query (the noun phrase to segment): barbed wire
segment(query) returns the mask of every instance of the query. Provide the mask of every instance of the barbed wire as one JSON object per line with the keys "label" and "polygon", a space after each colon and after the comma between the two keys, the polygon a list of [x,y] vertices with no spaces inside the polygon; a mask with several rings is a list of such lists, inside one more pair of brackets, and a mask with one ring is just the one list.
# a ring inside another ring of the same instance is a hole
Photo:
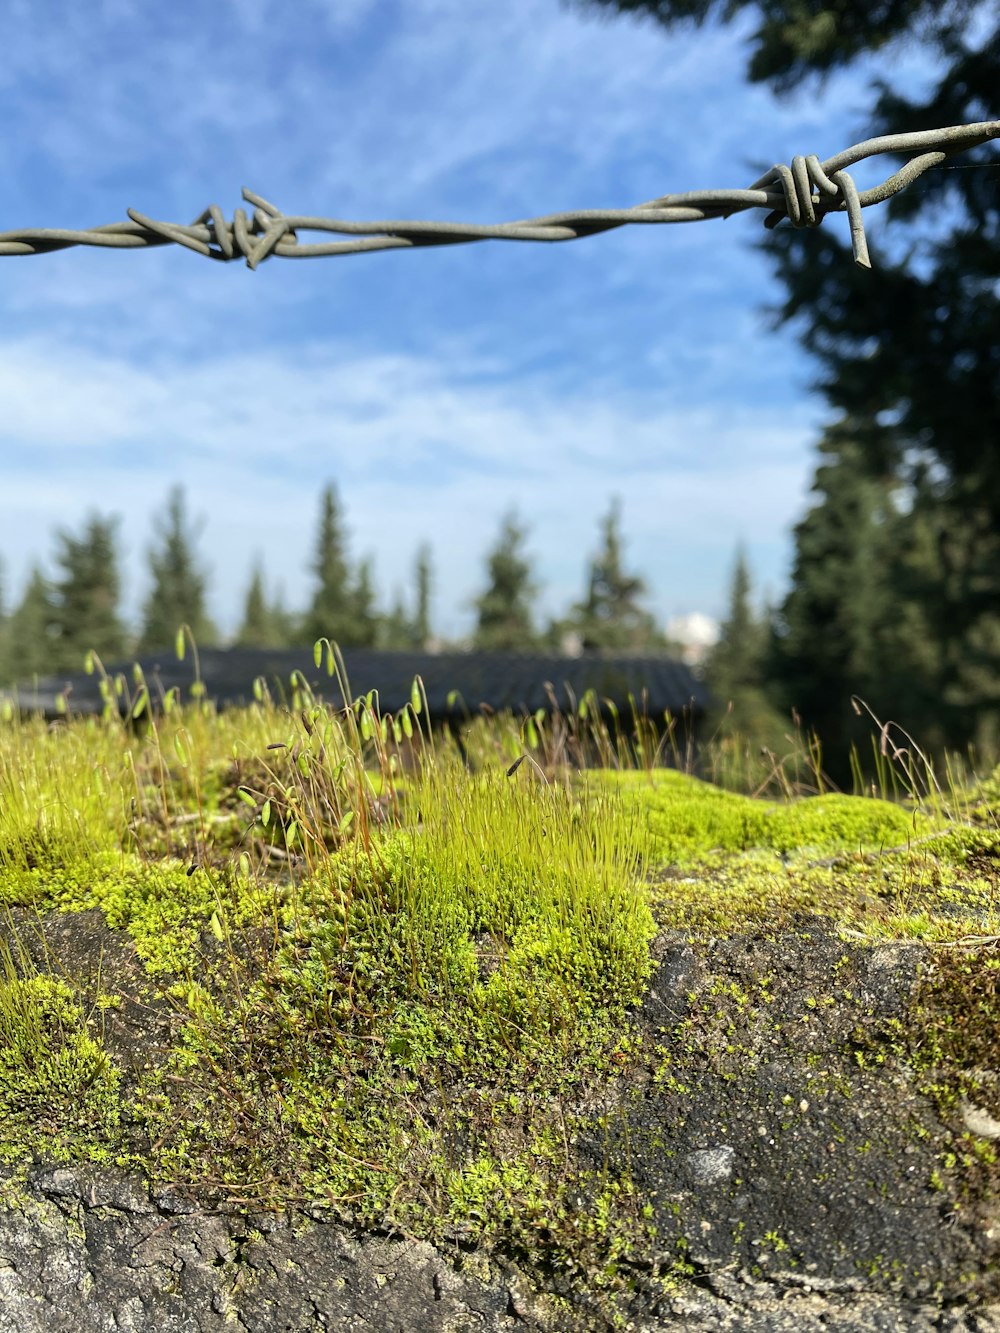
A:
{"label": "barbed wire", "polygon": [[[159,221],[129,208],[129,220],[82,230],[34,228],[0,232],[0,256],[41,254],[76,246],[134,249],[176,244],[223,263],[242,258],[252,270],[268,257],[305,258],[495,240],[558,242],[578,239],[627,225],[703,221],[757,208],[767,209],[764,227],[772,228],[785,218],[795,227],[817,226],[829,212],[847,212],[855,263],[871,268],[861,209],[885,201],[951,155],[1000,137],[1000,120],[939,129],[871,138],[821,162],[816,155],[795,156],[790,165],[777,164],[746,189],[710,189],[665,195],[630,208],[576,210],[492,225],[408,220],[358,221],[284,214],[268,200],[245,188],[241,197],[254,208],[252,215],[237,207],[230,222],[217,205],[211,205],[189,225]],[[863,159],[885,153],[916,155],[879,185],[860,192],[846,169]],[[350,240],[301,243],[299,232],[331,233],[354,237]]]}

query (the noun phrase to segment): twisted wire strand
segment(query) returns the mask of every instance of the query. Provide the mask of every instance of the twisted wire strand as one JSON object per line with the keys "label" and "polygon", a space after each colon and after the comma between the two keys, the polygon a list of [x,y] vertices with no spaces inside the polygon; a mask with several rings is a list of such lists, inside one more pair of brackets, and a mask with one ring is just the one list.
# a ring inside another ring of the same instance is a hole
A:
{"label": "twisted wire strand", "polygon": [[[285,214],[269,201],[245,187],[241,197],[253,208],[252,215],[238,206],[230,222],[215,203],[188,225],[156,220],[130,207],[129,220],[86,229],[29,228],[0,232],[0,256],[41,254],[75,246],[139,250],[174,243],[214,260],[226,262],[242,258],[252,270],[269,257],[306,258],[496,240],[555,242],[575,240],[627,225],[704,221],[760,207],[768,211],[763,224],[770,229],[786,217],[794,227],[817,227],[829,212],[847,211],[855,263],[871,268],[862,215],[863,208],[883,202],[953,154],[1000,137],[1000,119],[940,129],[876,137],[853,146],[821,162],[816,155],[794,156],[790,166],[778,163],[746,189],[708,189],[665,195],[630,208],[571,210],[518,221],[487,225],[417,220],[357,221]],[[884,153],[916,155],[876,187],[859,192],[847,168],[864,159]],[[354,238],[301,243],[301,232],[317,232]]]}

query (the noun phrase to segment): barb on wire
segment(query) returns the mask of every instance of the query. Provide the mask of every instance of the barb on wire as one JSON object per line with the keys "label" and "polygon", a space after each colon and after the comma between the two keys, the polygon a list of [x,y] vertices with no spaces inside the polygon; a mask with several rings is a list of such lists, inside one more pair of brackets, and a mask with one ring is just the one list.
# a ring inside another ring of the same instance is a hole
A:
{"label": "barb on wire", "polygon": [[[74,246],[129,249],[147,248],[174,243],[223,263],[242,257],[252,270],[269,257],[302,258],[463,243],[490,239],[553,242],[574,240],[630,224],[689,222],[729,216],[755,207],[767,210],[764,226],[773,227],[785,217],[796,227],[817,226],[829,212],[847,211],[855,263],[871,268],[861,209],[885,201],[951,155],[1000,137],[1000,120],[869,139],[821,162],[816,155],[796,156],[790,166],[777,164],[746,189],[710,189],[663,196],[631,208],[576,210],[492,225],[396,220],[365,222],[287,214],[247,188],[241,193],[254,212],[236,208],[231,223],[214,203],[188,225],[155,220],[133,209],[127,209],[130,220],[82,230],[29,228],[0,233],[0,256],[40,254]],[[912,155],[907,163],[875,188],[859,191],[846,169],[865,158],[884,153]],[[331,233],[354,239],[301,243],[301,232]]]}

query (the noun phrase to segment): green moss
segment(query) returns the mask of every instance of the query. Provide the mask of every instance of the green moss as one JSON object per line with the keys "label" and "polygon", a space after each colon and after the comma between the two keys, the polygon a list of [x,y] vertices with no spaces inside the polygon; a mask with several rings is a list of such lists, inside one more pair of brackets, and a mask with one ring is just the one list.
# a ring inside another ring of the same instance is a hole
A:
{"label": "green moss", "polygon": [[[933,1073],[940,1100],[951,1105],[959,1098],[995,1100],[996,1090],[992,1088],[993,1071],[1000,1069],[1000,959],[990,947],[938,951],[927,961],[915,1005],[913,1055],[922,1070]],[[985,1091],[983,1080],[991,1086]]]}
{"label": "green moss", "polygon": [[85,1158],[108,1161],[118,1143],[120,1123],[119,1076],[98,1039],[88,1029],[82,1010],[68,985],[44,975],[19,975],[8,949],[0,954],[0,1160],[7,1162],[22,1160],[28,1143],[58,1160]]}
{"label": "green moss", "polygon": [[763,845],[766,810],[759,802],[718,788],[673,770],[654,770],[648,773],[631,771],[586,774],[587,786],[610,787],[618,792],[624,804],[632,807],[643,822],[649,858],[655,863],[684,865],[713,850],[739,851]]}
{"label": "green moss", "polygon": [[[0,821],[0,842],[16,850],[1,866],[0,894],[44,912],[100,908],[110,928],[127,932],[145,966],[143,1004],[172,1006],[173,1046],[157,1049],[129,1092],[128,1141],[151,1174],[212,1196],[277,1206],[300,1200],[335,1202],[365,1222],[391,1220],[420,1235],[506,1245],[536,1267],[604,1291],[622,1283],[621,1260],[649,1240],[651,1207],[621,1171],[585,1169],[572,1143],[611,1131],[593,1108],[617,1097],[616,1080],[649,1078],[665,1095],[690,1099],[706,1066],[733,1080],[758,1057],[742,1035],[780,1042],[844,998],[832,980],[783,1017],[771,976],[749,986],[721,976],[652,1051],[633,1016],[650,977],[650,946],[658,925],[700,937],[799,930],[817,916],[855,937],[955,937],[995,918],[997,833],[984,826],[927,838],[931,822],[886,802],[833,795],[775,806],[727,792],[675,772],[548,774],[526,762],[511,769],[524,738],[483,732],[483,771],[473,775],[429,743],[398,782],[375,723],[336,717],[311,705],[298,717],[263,708],[221,719],[199,710],[164,719],[144,737],[92,729],[57,752],[51,738],[32,731],[7,757],[9,781],[22,773],[38,807],[62,812],[39,821],[30,801]],[[12,1037],[5,1044],[11,1155],[121,1153],[120,1077],[63,981],[11,973],[6,990]],[[44,853],[27,851],[38,828]],[[68,836],[90,823],[92,840]],[[190,845],[189,861],[166,854]]]}
{"label": "green moss", "polygon": [[887,848],[903,845],[927,832],[930,826],[928,819],[916,811],[909,811],[888,802],[867,797],[852,797],[833,794],[806,798],[783,806],[774,806],[768,811],[763,844],[781,852],[799,854],[849,852],[879,852]]}
{"label": "green moss", "polygon": [[1000,764],[993,771],[989,778],[981,783],[976,794],[977,800],[974,807],[976,815],[981,822],[996,828],[1000,822]]}
{"label": "green moss", "polygon": [[721,789],[671,770],[654,770],[649,773],[625,772],[588,775],[587,781],[612,785],[643,817],[649,838],[648,851],[654,863],[690,865],[708,853],[760,850],[808,856],[842,852],[873,851],[902,844],[927,832],[931,825],[925,816],[877,799],[838,795],[811,797],[780,805],[772,805]]}
{"label": "green moss", "polygon": [[103,857],[93,864],[73,865],[54,871],[34,870],[27,883],[22,883],[21,901],[30,902],[38,911],[53,910],[72,912],[101,908],[110,927],[127,930],[150,973],[190,971],[200,937],[226,899],[235,911],[239,896],[233,892],[234,876],[217,876],[171,860],[149,863],[128,852]]}
{"label": "green moss", "polygon": [[[806,846],[790,853],[762,846],[743,851],[716,850],[663,869],[653,877],[652,901],[660,924],[686,929],[695,934],[727,934],[748,929],[778,933],[806,915],[823,917],[852,936],[875,942],[896,939],[919,939],[934,942],[1000,933],[1000,833],[983,827],[955,826],[916,838],[896,839],[911,817],[902,811],[886,822],[880,802],[849,798],[850,823],[840,822],[842,798],[836,798],[834,827],[819,846]],[[775,810],[792,821],[805,821],[808,837],[817,833],[808,827],[828,806],[832,798],[813,798]],[[891,839],[891,845],[860,852],[848,838],[866,834]],[[867,827],[864,822],[865,804],[875,807]]]}
{"label": "green moss", "polygon": [[[492,1136],[490,1105],[532,1086],[547,1088],[586,1078],[620,1041],[626,1008],[638,999],[648,970],[652,919],[635,884],[630,894],[596,902],[587,892],[586,873],[570,888],[558,859],[532,877],[521,876],[517,899],[507,893],[508,874],[494,855],[436,861],[434,839],[390,834],[371,859],[344,851],[331,857],[324,874],[302,885],[276,944],[260,953],[226,996],[192,984],[177,989],[189,1012],[178,1053],[146,1083],[143,1094],[151,1135],[163,1144],[161,1169],[232,1182],[258,1177],[265,1161],[275,1186],[364,1199],[365,1210],[384,1206],[387,1189],[401,1209],[416,1186],[429,1190],[428,1177],[412,1174],[424,1135],[420,1120],[394,1114],[416,1090],[447,1086],[452,1117],[472,1140]],[[176,1097],[184,1097],[187,1112],[178,1126]],[[435,1143],[446,1129],[444,1120],[430,1137]]]}
{"label": "green moss", "polygon": [[1000,1068],[1000,962],[991,941],[978,945],[930,950],[921,968],[920,980],[906,1016],[889,1024],[895,1054],[915,1078],[917,1087],[933,1104],[946,1128],[936,1167],[928,1180],[929,1188],[957,1196],[959,1208],[993,1207],[1000,1190],[1000,1157],[995,1140],[976,1132],[976,1122],[983,1110],[995,1120],[1000,1119],[1000,1090],[995,1071]]}

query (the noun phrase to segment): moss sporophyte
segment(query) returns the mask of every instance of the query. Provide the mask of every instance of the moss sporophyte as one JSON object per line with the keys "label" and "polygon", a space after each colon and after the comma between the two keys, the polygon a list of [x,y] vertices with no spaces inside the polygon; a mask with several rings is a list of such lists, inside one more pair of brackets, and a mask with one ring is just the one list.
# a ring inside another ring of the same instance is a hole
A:
{"label": "moss sporophyte", "polygon": [[[619,1144],[628,1087],[650,1087],[682,1104],[700,1059],[725,1073],[747,1022],[779,1028],[772,971],[749,984],[722,977],[657,1032],[640,1015],[654,969],[655,941],[773,935],[817,921],[848,944],[796,1022],[843,1002],[855,947],[916,938],[932,951],[1000,933],[996,823],[970,814],[960,826],[913,803],[831,795],[780,803],[748,798],[671,769],[623,767],[626,748],[602,751],[602,769],[559,766],[546,751],[548,719],[496,718],[477,729],[472,763],[430,729],[418,682],[404,714],[384,717],[373,697],[336,710],[300,689],[295,712],[275,707],[265,694],[247,710],[217,714],[203,698],[149,715],[141,728],[72,716],[58,728],[11,716],[0,736],[0,1158],[11,1166],[37,1159],[115,1161],[204,1198],[275,1207],[316,1201],[413,1234],[507,1247],[534,1269],[586,1275],[594,1287],[616,1291],[666,1213],[628,1174],[576,1148],[594,1135]],[[943,1019],[935,1028],[933,1083],[972,1100],[983,1091],[954,1076],[970,1053]],[[969,1015],[977,1004],[956,950],[953,965],[921,1000],[927,1012]],[[790,1123],[825,1082],[820,1077],[789,1094]],[[786,1238],[769,1232],[760,1244],[780,1256]],[[996,1168],[969,1151],[979,1174]]]}

